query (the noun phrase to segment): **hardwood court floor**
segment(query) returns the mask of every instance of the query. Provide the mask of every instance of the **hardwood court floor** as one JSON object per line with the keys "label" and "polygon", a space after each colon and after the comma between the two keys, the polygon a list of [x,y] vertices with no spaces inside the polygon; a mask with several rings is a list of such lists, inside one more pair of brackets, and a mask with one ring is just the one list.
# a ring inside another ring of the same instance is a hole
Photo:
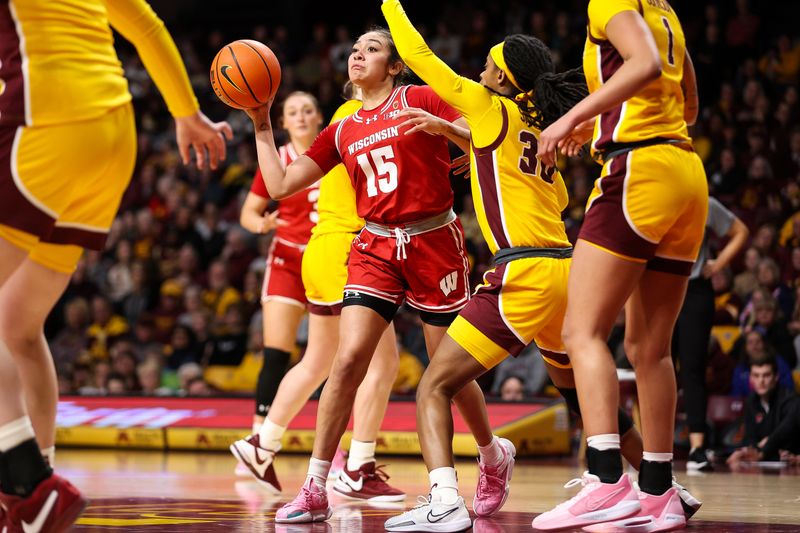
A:
{"label": "hardwood court floor", "polygon": [[[82,489],[92,502],[74,530],[84,532],[134,531],[138,532],[229,531],[316,533],[383,531],[382,522],[403,508],[414,505],[417,495],[426,494],[428,488],[426,471],[420,458],[387,458],[387,471],[392,477],[390,482],[409,493],[403,507],[375,506],[332,499],[335,513],[329,522],[310,525],[282,526],[273,522],[274,510],[294,496],[304,478],[308,457],[293,455],[280,456],[275,466],[285,493],[277,497],[269,495],[252,482],[233,476],[234,460],[226,453],[176,453],[60,449],[57,458],[57,469]],[[721,472],[689,477],[679,470],[679,479],[705,505],[690,523],[689,532],[778,532],[800,531],[800,471],[750,471],[736,473]],[[517,463],[512,482],[511,494],[502,512],[491,519],[477,519],[472,529],[477,533],[510,533],[532,531],[530,524],[533,517],[572,495],[576,489],[562,489],[563,484],[581,473],[574,461],[522,461]],[[457,465],[462,493],[470,508],[478,469],[473,461],[461,461]]]}

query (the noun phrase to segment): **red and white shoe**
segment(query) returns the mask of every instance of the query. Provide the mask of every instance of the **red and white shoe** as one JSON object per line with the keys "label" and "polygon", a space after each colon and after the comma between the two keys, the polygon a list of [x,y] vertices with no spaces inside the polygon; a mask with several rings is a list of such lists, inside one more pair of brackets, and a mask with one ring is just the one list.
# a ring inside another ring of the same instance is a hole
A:
{"label": "red and white shoe", "polygon": [[595,533],[646,533],[668,531],[686,528],[686,519],[677,489],[671,488],[661,495],[653,495],[639,491],[640,510],[636,515],[622,520],[597,524],[585,527],[584,531]]}
{"label": "red and white shoe", "polygon": [[9,533],[60,533],[67,530],[78,518],[89,503],[74,486],[66,480],[54,474],[40,482],[32,494],[26,498],[0,493],[0,507],[6,510],[5,523],[2,531]]}
{"label": "red and white shoe", "polygon": [[333,486],[333,490],[336,494],[350,499],[377,502],[394,502],[404,500],[406,496],[404,492],[391,486],[387,483],[389,476],[383,471],[382,467],[376,467],[375,462],[370,462],[363,465],[356,471],[349,471],[345,466]]}
{"label": "red and white shoe", "polygon": [[248,469],[250,473],[259,483],[263,487],[274,494],[279,494],[282,489],[274,470],[273,463],[276,451],[269,450],[260,446],[259,435],[251,435],[245,439],[239,440],[233,443],[230,447],[232,454]]}
{"label": "red and white shoe", "polygon": [[576,528],[609,521],[618,520],[635,515],[641,508],[638,495],[627,474],[623,474],[616,483],[602,483],[598,477],[586,471],[581,478],[574,479],[566,484],[565,489],[577,485],[582,485],[582,489],[577,495],[565,502],[558,505],[553,509],[538,516],[533,520],[532,525],[534,529],[543,530],[553,530],[569,528]]}
{"label": "red and white shoe", "polygon": [[473,510],[478,517],[485,517],[493,515],[502,508],[509,495],[509,487],[515,462],[515,446],[508,440],[500,437],[498,441],[504,455],[503,459],[499,465],[490,466],[478,461],[480,470],[478,484],[473,502]]}

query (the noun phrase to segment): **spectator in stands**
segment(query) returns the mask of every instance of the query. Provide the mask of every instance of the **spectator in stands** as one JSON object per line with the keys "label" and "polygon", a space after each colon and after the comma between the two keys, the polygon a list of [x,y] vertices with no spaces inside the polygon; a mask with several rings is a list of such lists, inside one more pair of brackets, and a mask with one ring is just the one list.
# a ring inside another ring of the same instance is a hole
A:
{"label": "spectator in stands", "polygon": [[742,303],[738,296],[732,290],[733,275],[730,267],[727,267],[711,276],[711,281],[715,297],[715,312],[713,321],[713,325],[738,325],[737,319],[742,307]]}
{"label": "spectator in stands", "polygon": [[50,343],[51,354],[57,367],[64,365],[70,366],[88,347],[87,328],[89,321],[89,306],[85,299],[78,297],[67,302],[64,308],[64,326]]}
{"label": "spectator in stands", "polygon": [[121,304],[121,308],[122,314],[129,324],[135,324],[142,313],[149,309],[152,300],[151,293],[151,288],[148,283],[149,282],[145,266],[142,261],[136,260],[131,265],[131,289]]}
{"label": "spectator in stands", "polygon": [[122,239],[116,246],[116,262],[109,268],[107,276],[108,288],[107,293],[112,302],[116,304],[122,301],[131,291],[133,287],[132,273],[131,269],[133,256],[132,255],[132,242],[126,239]]}
{"label": "spectator in stands", "polygon": [[131,392],[126,383],[125,377],[117,373],[111,373],[108,377],[105,390],[109,395],[122,395]]}
{"label": "spectator in stands", "polygon": [[781,278],[780,269],[776,260],[771,257],[764,257],[759,263],[757,277],[760,286],[768,290],[777,301],[778,305],[783,316],[791,316],[794,308],[794,296],[792,291],[782,282]]}
{"label": "spectator in stands", "polygon": [[93,321],[87,330],[87,335],[89,342],[89,350],[92,356],[96,359],[106,359],[109,355],[108,348],[113,341],[129,331],[129,327],[124,318],[118,315],[114,314],[108,297],[101,295],[97,295],[92,300],[92,313]]}
{"label": "spectator in stands", "polygon": [[750,362],[755,361],[760,361],[770,357],[776,360],[778,380],[779,386],[791,390],[795,389],[791,370],[783,359],[775,356],[774,350],[765,341],[761,333],[753,329],[744,335],[744,341],[738,344],[734,352],[738,354],[739,362],[734,370],[732,381],[731,395],[742,397],[749,395],[751,391],[749,378],[750,374]]}
{"label": "spectator in stands", "polygon": [[733,292],[743,301],[748,301],[752,293],[758,286],[758,278],[757,276],[758,266],[762,257],[760,251],[755,247],[751,247],[746,250],[744,257],[744,262],[745,270],[737,274],[734,278]]}
{"label": "spectator in stands", "polygon": [[524,386],[525,396],[533,396],[539,392],[547,380],[547,372],[541,354],[535,344],[533,342],[522,351],[518,357],[509,357],[503,360],[496,368],[491,390],[493,395],[501,395],[501,387],[508,377],[514,376],[519,378]]}
{"label": "spectator in stands", "polygon": [[187,363],[200,363],[204,354],[200,352],[196,343],[194,333],[191,328],[184,325],[177,325],[173,331],[169,345],[165,349],[166,363],[166,367],[172,370],[176,370]]}
{"label": "spectator in stands", "polygon": [[208,287],[203,294],[203,300],[205,305],[211,309],[216,319],[222,319],[230,306],[238,303],[241,298],[239,291],[232,287],[228,277],[227,266],[225,262],[221,260],[217,260],[212,262],[209,268],[208,281]]}
{"label": "spectator in stands", "polygon": [[734,452],[727,461],[733,465],[742,461],[778,460],[783,450],[794,456],[800,454],[800,400],[793,391],[778,387],[778,365],[775,357],[765,356],[750,361],[750,373],[749,380],[753,392],[746,399],[744,411],[745,428],[744,447]]}
{"label": "spectator in stands", "polygon": [[783,359],[791,369],[797,367],[797,355],[795,351],[793,340],[788,331],[785,321],[778,317],[777,301],[773,298],[767,298],[765,301],[755,306],[755,322],[751,329],[759,332],[762,336],[767,344],[776,350],[778,356]]}
{"label": "spectator in stands", "polygon": [[247,350],[247,332],[241,305],[232,305],[226,310],[223,323],[217,333],[212,337],[211,352],[206,365],[238,366],[242,361]]}
{"label": "spectator in stands", "polygon": [[504,401],[522,401],[525,397],[525,385],[523,379],[515,375],[507,376],[500,385],[500,398]]}
{"label": "spectator in stands", "polygon": [[[673,332],[672,351],[678,362],[678,383],[683,392],[683,405],[688,418],[690,452],[687,462],[687,471],[711,470],[711,464],[706,452],[705,444],[707,403],[706,374],[709,341],[715,314],[715,294],[710,278],[724,270],[745,245],[749,232],[743,222],[712,196],[709,200],[705,234],[698,256],[690,274],[686,295]],[[709,243],[709,233],[717,237],[728,237],[728,242],[714,258]]]}

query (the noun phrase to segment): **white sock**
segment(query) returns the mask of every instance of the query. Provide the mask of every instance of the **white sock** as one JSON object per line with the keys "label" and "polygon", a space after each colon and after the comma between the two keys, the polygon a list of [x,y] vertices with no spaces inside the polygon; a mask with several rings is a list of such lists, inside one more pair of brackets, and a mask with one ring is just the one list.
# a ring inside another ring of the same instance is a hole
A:
{"label": "white sock", "polygon": [[643,460],[651,462],[671,462],[673,459],[673,453],[666,453],[648,452],[644,451],[643,454]]}
{"label": "white sock", "polygon": [[56,447],[52,446],[41,450],[42,455],[47,463],[51,468],[55,468],[55,448]]}
{"label": "white sock", "polygon": [[588,446],[600,451],[618,449],[620,449],[620,438],[619,434],[601,434],[588,437],[587,442]]}
{"label": "white sock", "polygon": [[326,490],[326,482],[331,466],[331,462],[317,459],[313,457],[310,459],[307,478],[311,478],[317,486],[323,490]]}
{"label": "white sock", "polygon": [[281,446],[281,440],[286,430],[286,427],[275,424],[267,416],[258,432],[260,439],[260,443],[263,448],[276,452],[280,450]]}
{"label": "white sock", "polygon": [[0,426],[0,452],[4,453],[24,442],[35,438],[35,436],[31,421],[27,415],[4,425]]}
{"label": "white sock", "polygon": [[375,462],[375,450],[376,444],[374,441],[368,442],[353,440],[352,439],[347,459],[347,471],[356,471],[363,465],[371,462]]}
{"label": "white sock", "polygon": [[484,464],[490,466],[498,466],[503,460],[505,455],[497,437],[493,436],[492,440],[487,446],[478,446],[480,461]]}
{"label": "white sock", "polygon": [[451,467],[440,467],[429,472],[429,477],[431,485],[431,499],[446,504],[454,504],[458,499],[458,492],[457,477],[455,468]]}
{"label": "white sock", "polygon": [[253,422],[252,427],[251,435],[256,435],[260,433],[260,429],[262,425],[262,423],[258,422]]}

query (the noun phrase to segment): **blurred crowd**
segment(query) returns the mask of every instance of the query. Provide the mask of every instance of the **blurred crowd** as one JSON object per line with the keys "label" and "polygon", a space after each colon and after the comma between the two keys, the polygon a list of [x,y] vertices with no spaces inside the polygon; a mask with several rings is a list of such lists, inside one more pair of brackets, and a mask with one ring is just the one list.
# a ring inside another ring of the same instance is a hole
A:
{"label": "blurred crowd", "polygon": [[[131,46],[121,41],[118,48],[133,95],[139,130],[139,151],[135,174],[103,252],[88,252],[80,262],[68,290],[48,321],[46,332],[56,362],[62,394],[190,394],[248,393],[253,390],[261,358],[260,288],[271,237],[251,235],[238,225],[239,210],[257,166],[250,119],[216,101],[208,83],[208,68],[215,53],[227,41],[249,37],[269,44],[281,61],[284,76],[277,100],[299,88],[317,94],[327,119],[339,105],[351,43],[362,29],[334,19],[304,25],[256,25],[243,33],[221,27],[197,28],[167,19],[184,58],[201,105],[210,117],[229,120],[236,134],[224,166],[213,172],[183,167],[174,148],[172,123],[161,98]],[[800,132],[798,92],[800,40],[771,8],[745,0],[725,2],[689,2],[672,2],[683,20],[700,87],[701,116],[693,132],[696,150],[705,162],[711,192],[748,225],[752,236],[746,250],[730,267],[712,278],[718,301],[708,385],[715,394],[745,394],[749,391],[747,359],[768,351],[779,359],[780,385],[791,389],[800,347]],[[435,13],[413,10],[433,50],[463,75],[477,78],[489,47],[509,33],[530,32],[550,45],[559,70],[580,65],[585,34],[585,2],[547,0],[533,4],[513,1],[478,8],[472,2],[443,1]],[[522,356],[503,363],[480,383],[489,394],[517,401],[547,391],[546,378],[535,346]],[[397,319],[402,361],[395,392],[412,394],[427,361],[419,319],[404,310]],[[571,238],[576,238],[598,166],[588,156],[559,162],[571,194],[564,220]],[[492,259],[480,235],[466,181],[453,176],[457,208],[466,231],[475,284]],[[301,357],[306,334],[298,333],[296,357]],[[610,340],[624,366],[618,335]]]}

